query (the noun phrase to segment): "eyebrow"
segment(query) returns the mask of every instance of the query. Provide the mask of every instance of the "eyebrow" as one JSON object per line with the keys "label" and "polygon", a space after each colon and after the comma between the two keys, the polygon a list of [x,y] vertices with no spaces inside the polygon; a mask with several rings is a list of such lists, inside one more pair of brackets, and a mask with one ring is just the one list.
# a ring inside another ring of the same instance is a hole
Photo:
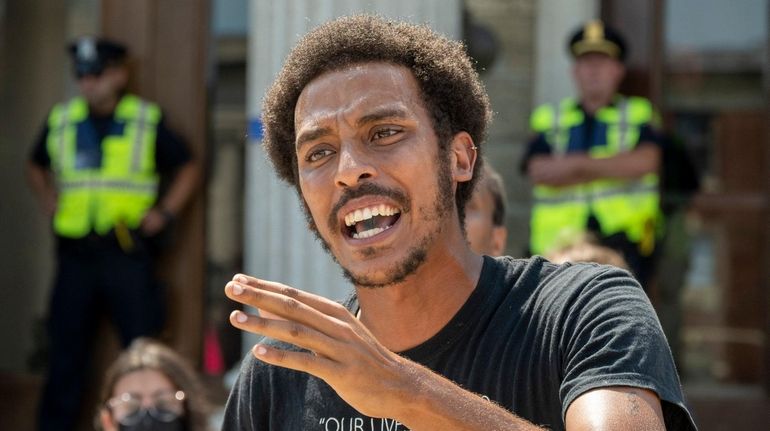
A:
{"label": "eyebrow", "polygon": [[312,141],[327,135],[331,135],[331,129],[327,127],[323,127],[319,128],[316,128],[300,134],[296,139],[295,148],[299,149],[307,142]]}
{"label": "eyebrow", "polygon": [[[404,119],[408,117],[406,110],[400,108],[386,107],[363,116],[356,121],[356,126],[359,127],[386,119]],[[296,138],[295,145],[296,150],[300,148],[306,143],[328,135],[332,134],[331,128],[325,127],[320,127],[302,133]]]}
{"label": "eyebrow", "polygon": [[403,108],[398,108],[388,107],[377,110],[360,118],[355,124],[359,127],[374,122],[380,121],[386,119],[403,119],[408,117],[407,113]]}

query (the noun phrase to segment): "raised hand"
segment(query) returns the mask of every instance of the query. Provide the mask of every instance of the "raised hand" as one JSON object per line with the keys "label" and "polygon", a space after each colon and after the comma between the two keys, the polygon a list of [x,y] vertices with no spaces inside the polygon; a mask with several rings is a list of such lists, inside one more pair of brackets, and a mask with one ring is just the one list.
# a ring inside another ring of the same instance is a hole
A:
{"label": "raised hand", "polygon": [[225,287],[226,295],[233,300],[259,309],[262,317],[238,311],[231,312],[230,321],[237,328],[293,344],[308,351],[286,351],[262,344],[255,345],[252,350],[256,358],[267,363],[309,373],[325,381],[349,404],[363,414],[374,417],[394,417],[394,413],[399,412],[413,393],[417,375],[425,371],[422,367],[401,357],[382,346],[359,320],[341,305],[325,298],[278,283],[258,279],[238,274]]}

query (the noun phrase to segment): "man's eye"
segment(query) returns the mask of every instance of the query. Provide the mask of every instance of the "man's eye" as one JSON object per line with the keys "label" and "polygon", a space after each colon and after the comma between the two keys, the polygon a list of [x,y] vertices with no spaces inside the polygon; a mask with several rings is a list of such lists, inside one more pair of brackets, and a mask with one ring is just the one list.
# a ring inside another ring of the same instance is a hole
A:
{"label": "man's eye", "polygon": [[320,149],[316,150],[313,150],[308,153],[304,159],[308,162],[314,162],[318,161],[332,153],[332,150],[328,149]]}
{"label": "man's eye", "polygon": [[399,132],[399,130],[392,128],[387,128],[383,129],[380,129],[374,132],[372,139],[375,140],[388,137],[394,135]]}

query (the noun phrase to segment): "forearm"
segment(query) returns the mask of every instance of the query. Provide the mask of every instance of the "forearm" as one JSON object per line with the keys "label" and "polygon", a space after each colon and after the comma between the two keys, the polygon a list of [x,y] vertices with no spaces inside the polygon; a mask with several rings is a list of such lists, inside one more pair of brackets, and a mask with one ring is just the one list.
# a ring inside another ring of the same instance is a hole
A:
{"label": "forearm", "polygon": [[411,430],[416,431],[441,430],[530,430],[540,430],[543,429],[515,415],[478,394],[467,391],[449,380],[417,364],[414,364],[408,378],[413,386],[401,399],[403,404],[402,410],[397,419]]}
{"label": "forearm", "polygon": [[616,179],[627,180],[636,179],[646,174],[656,172],[659,168],[661,161],[660,149],[653,145],[643,145],[637,149],[606,158],[593,158],[585,154],[570,154],[559,157],[544,155],[533,157],[528,166],[528,173],[533,183],[543,185],[558,187],[570,186],[600,179]]}
{"label": "forearm", "polygon": [[607,158],[598,158],[584,157],[581,161],[578,176],[582,178],[583,182],[606,178],[611,179],[631,180],[639,178],[647,174],[656,172],[659,168],[660,162],[660,149],[650,145],[632,151],[623,153]]}

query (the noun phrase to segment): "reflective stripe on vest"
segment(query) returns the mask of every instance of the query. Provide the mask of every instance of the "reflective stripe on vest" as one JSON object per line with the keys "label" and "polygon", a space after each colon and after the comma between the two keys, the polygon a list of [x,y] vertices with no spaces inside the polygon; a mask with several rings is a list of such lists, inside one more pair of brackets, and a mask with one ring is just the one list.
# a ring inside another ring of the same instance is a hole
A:
{"label": "reflective stripe on vest", "polygon": [[[641,254],[650,255],[662,217],[659,207],[658,174],[648,174],[639,179],[630,181],[603,179],[567,187],[553,187],[538,185],[533,186],[534,203],[531,218],[530,251],[536,254],[544,254],[571,242],[584,233],[591,213],[595,216],[601,227],[601,235],[606,236],[624,232],[629,240],[639,245]],[[595,119],[607,125],[606,145],[589,147],[589,155],[595,158],[607,158],[633,149],[638,142],[641,124],[656,122],[651,105],[646,99],[636,97],[626,98],[618,96],[613,106],[605,107],[596,112]],[[558,110],[549,105],[540,106],[533,114],[531,124],[533,131],[544,134],[554,156],[558,157],[567,153],[570,128],[578,126],[584,121],[584,114],[574,99],[565,99],[560,104]]]}
{"label": "reflective stripe on vest", "polygon": [[154,204],[157,197],[158,179],[155,166],[155,142],[160,110],[157,106],[132,95],[121,97],[114,114],[114,121],[124,124],[123,135],[106,135],[101,142],[102,155],[101,166],[94,168],[77,168],[75,163],[77,155],[77,124],[88,120],[88,106],[84,99],[76,98],[64,104],[57,105],[49,115],[47,147],[57,182],[58,194],[57,211],[53,219],[54,229],[58,235],[71,238],[80,238],[93,231],[103,236],[120,223],[131,229],[137,228],[147,210]]}

